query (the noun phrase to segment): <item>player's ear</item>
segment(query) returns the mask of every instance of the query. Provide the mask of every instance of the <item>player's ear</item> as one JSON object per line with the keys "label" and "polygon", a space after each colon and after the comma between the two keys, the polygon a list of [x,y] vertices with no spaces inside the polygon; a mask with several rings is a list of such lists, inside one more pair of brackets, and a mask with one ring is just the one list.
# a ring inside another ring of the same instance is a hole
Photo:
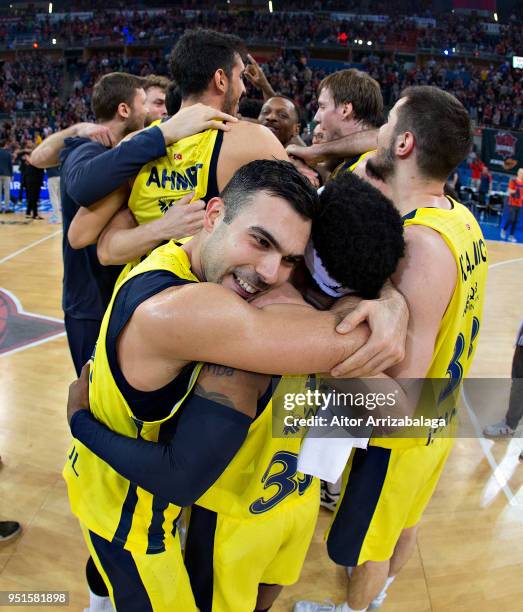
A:
{"label": "player's ear", "polygon": [[118,116],[124,119],[126,119],[129,117],[131,110],[129,106],[124,102],[122,102],[118,105],[117,112]]}
{"label": "player's ear", "polygon": [[407,131],[398,135],[396,139],[395,150],[397,156],[401,158],[405,158],[409,156],[412,152],[415,146],[415,138],[413,132]]}
{"label": "player's ear", "polygon": [[347,120],[353,113],[353,106],[351,102],[342,104],[342,115],[344,120]]}
{"label": "player's ear", "polygon": [[221,93],[225,93],[227,89],[227,85],[228,81],[227,76],[224,71],[224,70],[220,68],[214,74],[213,80],[215,88]]}
{"label": "player's ear", "polygon": [[219,220],[223,217],[224,211],[224,202],[222,198],[218,197],[213,197],[215,198],[210,199],[207,205],[205,212],[203,224],[204,230],[208,232],[212,232],[215,226]]}

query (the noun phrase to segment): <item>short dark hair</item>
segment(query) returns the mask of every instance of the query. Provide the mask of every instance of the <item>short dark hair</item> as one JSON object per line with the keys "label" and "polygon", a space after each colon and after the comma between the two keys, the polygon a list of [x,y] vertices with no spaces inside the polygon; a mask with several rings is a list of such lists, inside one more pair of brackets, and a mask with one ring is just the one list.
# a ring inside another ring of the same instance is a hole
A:
{"label": "short dark hair", "polygon": [[238,55],[243,58],[247,53],[245,45],[239,37],[204,29],[186,31],[175,45],[170,55],[169,64],[171,75],[179,86],[182,98],[203,93],[206,89],[213,76],[218,69],[223,69],[226,75],[230,77]]}
{"label": "short dark hair", "polygon": [[112,119],[116,114],[119,104],[123,102],[131,106],[135,97],[137,89],[143,88],[143,79],[137,76],[121,72],[113,72],[103,76],[95,83],[92,94],[91,104],[93,112],[97,120],[107,121]]}
{"label": "short dark hair", "polygon": [[352,103],[354,118],[363,122],[372,127],[380,127],[383,122],[383,99],[379,83],[365,72],[352,68],[338,71],[329,75],[322,80],[318,89],[319,94],[324,88],[328,88],[334,100],[336,106],[347,103]]}
{"label": "short dark hair", "polygon": [[391,276],[404,252],[403,226],[400,214],[389,199],[369,183],[350,172],[344,172],[328,182],[320,196],[321,213],[313,224],[311,237],[315,249],[329,275],[340,284],[357,292],[364,298],[372,299],[376,297],[386,280]]}
{"label": "short dark hair", "polygon": [[154,87],[161,89],[165,94],[171,82],[167,77],[160,75],[151,74],[143,78],[143,88],[147,93],[147,90]]}
{"label": "short dark hair", "polygon": [[472,144],[472,132],[469,114],[459,100],[449,93],[433,86],[413,86],[405,89],[400,96],[406,100],[398,110],[398,119],[395,134],[407,131],[413,132],[415,138],[417,155],[417,164],[420,171],[424,176],[439,180],[445,180],[448,176],[470,152]]}
{"label": "short dark hair", "polygon": [[171,116],[175,114],[179,111],[181,104],[181,96],[180,91],[177,85],[174,81],[171,81],[166,91],[165,103],[167,112],[167,114]]}
{"label": "short dark hair", "polygon": [[243,206],[251,204],[253,195],[261,191],[286,200],[303,218],[313,220],[319,212],[319,199],[316,191],[305,177],[290,162],[275,160],[255,160],[239,168],[221,193],[225,206],[224,223],[230,223]]}

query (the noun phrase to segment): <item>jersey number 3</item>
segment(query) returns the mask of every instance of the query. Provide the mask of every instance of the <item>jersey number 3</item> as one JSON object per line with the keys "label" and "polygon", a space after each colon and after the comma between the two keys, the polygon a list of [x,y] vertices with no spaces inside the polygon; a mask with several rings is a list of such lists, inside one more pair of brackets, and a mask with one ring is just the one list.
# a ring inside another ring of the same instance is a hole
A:
{"label": "jersey number 3", "polygon": [[[465,339],[462,333],[460,333],[457,338],[452,358],[447,370],[447,374],[449,377],[449,381],[445,388],[440,395],[439,402],[440,403],[450,395],[458,386],[460,384],[463,377],[463,367],[460,361],[465,349]],[[468,348],[467,355],[467,359],[470,359],[474,349],[474,342],[479,332],[480,323],[476,317],[473,316],[470,342]]]}
{"label": "jersey number 3", "polygon": [[[262,477],[262,481],[265,490],[271,487],[276,487],[274,494],[267,499],[260,497],[252,503],[249,509],[252,514],[261,514],[273,508],[285,498],[293,493],[297,490],[299,495],[303,495],[312,482],[312,476],[308,475],[298,476],[297,471],[297,461],[298,455],[292,452],[280,451],[274,455],[270,464]],[[278,471],[271,473],[275,467]]]}

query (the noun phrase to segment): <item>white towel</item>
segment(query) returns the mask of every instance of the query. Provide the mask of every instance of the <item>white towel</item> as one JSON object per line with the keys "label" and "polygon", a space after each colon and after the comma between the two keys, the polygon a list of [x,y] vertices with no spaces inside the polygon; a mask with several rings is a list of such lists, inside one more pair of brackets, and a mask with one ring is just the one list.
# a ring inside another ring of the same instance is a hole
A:
{"label": "white towel", "polygon": [[[330,437],[328,432],[325,437],[318,437],[319,429],[311,429],[303,441],[298,459],[298,470],[303,473],[318,477],[330,483],[335,483],[342,475],[353,448],[366,449],[370,438]],[[336,431],[331,431],[330,436],[339,435]]]}

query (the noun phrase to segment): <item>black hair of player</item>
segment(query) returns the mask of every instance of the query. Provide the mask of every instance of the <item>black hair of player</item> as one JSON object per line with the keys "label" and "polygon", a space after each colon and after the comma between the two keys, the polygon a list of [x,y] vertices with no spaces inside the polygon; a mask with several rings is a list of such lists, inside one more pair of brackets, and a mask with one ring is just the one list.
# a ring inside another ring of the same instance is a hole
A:
{"label": "black hair of player", "polygon": [[169,66],[172,77],[179,87],[182,98],[204,93],[217,70],[222,69],[230,79],[232,70],[237,61],[238,55],[242,58],[246,57],[247,51],[244,43],[239,37],[205,29],[199,29],[186,31],[175,45],[170,55]]}
{"label": "black hair of player", "polygon": [[261,109],[263,105],[263,101],[258,99],[250,98],[242,98],[239,103],[239,113],[242,117],[247,118],[254,119],[258,119]]}
{"label": "black hair of player", "polygon": [[167,113],[170,117],[175,114],[180,110],[182,100],[180,90],[175,82],[171,82],[168,87],[166,93],[165,102]]}
{"label": "black hair of player", "polygon": [[312,231],[312,242],[317,253],[330,276],[345,287],[352,289],[366,299],[376,298],[385,282],[394,272],[405,248],[402,220],[399,213],[390,200],[369,183],[350,172],[345,172],[328,182],[320,196],[321,213],[313,224]]}
{"label": "black hair of player", "polygon": [[276,160],[255,160],[239,168],[221,193],[225,206],[224,222],[229,224],[243,207],[252,203],[252,196],[261,191],[273,196],[279,197],[287,201],[303,218],[314,220],[319,211],[319,196],[308,180],[289,162]]}

